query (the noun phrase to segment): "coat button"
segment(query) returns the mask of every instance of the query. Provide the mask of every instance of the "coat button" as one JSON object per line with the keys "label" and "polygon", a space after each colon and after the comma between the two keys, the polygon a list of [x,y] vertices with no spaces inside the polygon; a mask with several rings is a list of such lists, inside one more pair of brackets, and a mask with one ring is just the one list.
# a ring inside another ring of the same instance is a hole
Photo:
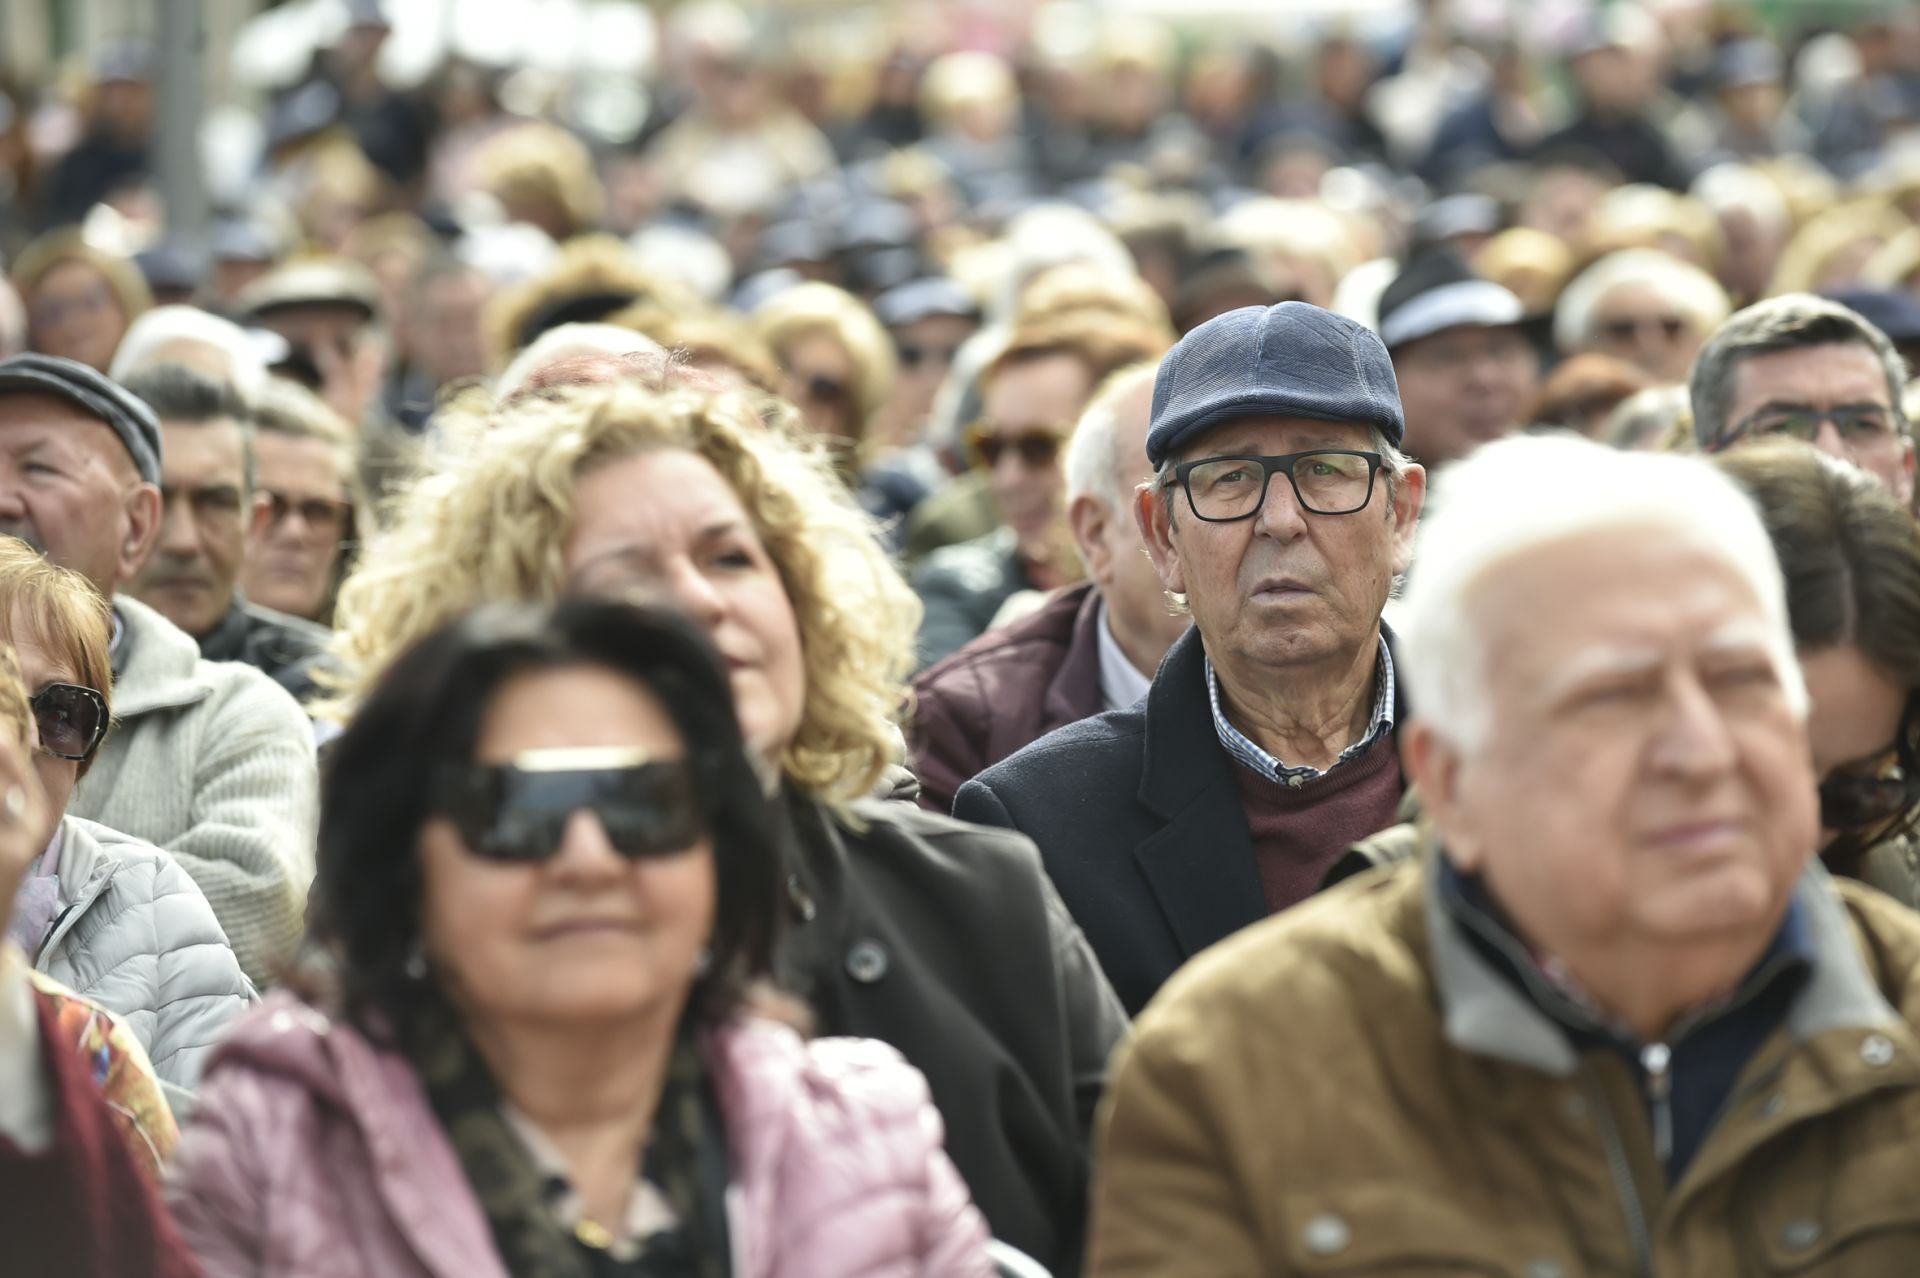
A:
{"label": "coat button", "polygon": [[1351,1228],[1341,1216],[1330,1213],[1323,1213],[1310,1218],[1305,1224],[1302,1237],[1307,1250],[1314,1255],[1332,1255],[1344,1250],[1351,1241]]}
{"label": "coat button", "polygon": [[1821,1225],[1815,1220],[1802,1218],[1791,1221],[1781,1230],[1781,1244],[1791,1250],[1798,1251],[1807,1249],[1819,1241],[1823,1232]]}
{"label": "coat button", "polygon": [[1528,1263],[1525,1270],[1526,1278],[1565,1278],[1565,1271],[1562,1265],[1551,1259],[1537,1259]]}
{"label": "coat button", "polygon": [[864,984],[875,984],[887,974],[890,964],[886,950],[875,940],[868,938],[857,942],[849,949],[845,962],[845,970],[854,981]]}
{"label": "coat button", "polygon": [[1861,1060],[1871,1067],[1883,1067],[1893,1060],[1895,1053],[1894,1045],[1888,1037],[1880,1034],[1871,1034],[1862,1041],[1860,1052]]}

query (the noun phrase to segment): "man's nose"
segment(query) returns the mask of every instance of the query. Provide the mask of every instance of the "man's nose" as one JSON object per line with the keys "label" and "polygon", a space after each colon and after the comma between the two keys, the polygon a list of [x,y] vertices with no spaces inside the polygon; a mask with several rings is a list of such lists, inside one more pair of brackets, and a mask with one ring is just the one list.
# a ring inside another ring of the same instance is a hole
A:
{"label": "man's nose", "polygon": [[1256,521],[1262,533],[1279,540],[1290,540],[1304,533],[1306,529],[1307,512],[1301,504],[1293,484],[1286,474],[1276,471],[1270,476]]}
{"label": "man's nose", "polygon": [[1656,762],[1674,773],[1696,777],[1716,774],[1732,766],[1737,755],[1734,740],[1720,705],[1697,677],[1690,675],[1675,678],[1668,689],[1664,718],[1656,743]]}

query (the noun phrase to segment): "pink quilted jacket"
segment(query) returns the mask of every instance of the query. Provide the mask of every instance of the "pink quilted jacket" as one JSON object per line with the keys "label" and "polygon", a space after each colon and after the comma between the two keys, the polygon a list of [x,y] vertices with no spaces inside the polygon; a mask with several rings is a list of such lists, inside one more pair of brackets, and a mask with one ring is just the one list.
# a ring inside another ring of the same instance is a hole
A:
{"label": "pink quilted jacket", "polygon": [[[182,1234],[211,1278],[506,1278],[483,1214],[406,1061],[282,993],[242,1019],[208,1071],[169,1179],[168,1196]],[[727,1131],[733,1175],[728,1201],[735,1278],[888,1278],[990,1275],[985,1226],[942,1148],[942,1128],[921,1076],[886,1045],[860,1039],[801,1040],[784,1026],[743,1018],[714,1032],[707,1050]]]}

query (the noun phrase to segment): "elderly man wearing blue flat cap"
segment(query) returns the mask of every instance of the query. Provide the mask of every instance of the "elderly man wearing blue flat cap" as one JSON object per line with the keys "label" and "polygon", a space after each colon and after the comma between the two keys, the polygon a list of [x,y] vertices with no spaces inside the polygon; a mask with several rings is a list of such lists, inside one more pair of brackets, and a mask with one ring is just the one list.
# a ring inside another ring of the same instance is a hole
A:
{"label": "elderly man wearing blue flat cap", "polygon": [[1143,702],[1054,731],[966,784],[955,798],[956,817],[1018,829],[1037,842],[1050,874],[1130,1012],[1137,1012],[1176,968],[1206,946],[1311,894],[1348,845],[1392,823],[1404,789],[1393,729],[1403,717],[1382,610],[1396,575],[1405,571],[1425,490],[1425,471],[1399,451],[1405,428],[1392,365],[1382,341],[1368,328],[1318,307],[1294,302],[1227,312],[1186,334],[1157,371],[1146,450],[1157,477],[1136,494],[1136,513],[1162,584],[1195,624],[1168,652]]}

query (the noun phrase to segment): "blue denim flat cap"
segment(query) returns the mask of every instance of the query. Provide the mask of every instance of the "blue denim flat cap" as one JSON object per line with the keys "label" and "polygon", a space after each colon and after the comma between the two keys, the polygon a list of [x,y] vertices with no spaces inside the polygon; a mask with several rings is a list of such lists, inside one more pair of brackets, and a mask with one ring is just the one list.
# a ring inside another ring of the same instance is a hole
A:
{"label": "blue denim flat cap", "polygon": [[1268,307],[1249,307],[1219,315],[1187,333],[1164,358],[1156,375],[1146,447],[1148,459],[1155,468],[1199,433],[1224,422],[1251,417],[1293,417],[1376,426],[1398,448],[1404,437],[1404,418],[1390,356],[1378,336],[1363,324],[1310,304],[1291,301]]}

